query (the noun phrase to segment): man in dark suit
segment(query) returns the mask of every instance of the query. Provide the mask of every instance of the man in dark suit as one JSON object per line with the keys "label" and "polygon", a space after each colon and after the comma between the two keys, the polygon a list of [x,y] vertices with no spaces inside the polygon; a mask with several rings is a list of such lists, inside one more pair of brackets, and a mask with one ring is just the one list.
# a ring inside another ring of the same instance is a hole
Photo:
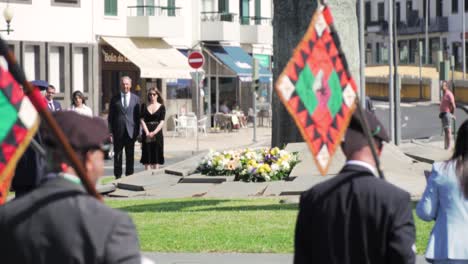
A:
{"label": "man in dark suit", "polygon": [[[347,159],[346,164],[338,175],[312,188],[301,195],[299,212],[296,226],[294,264],[311,263],[344,264],[353,263],[362,264],[399,263],[415,263],[415,254],[414,250],[415,234],[410,196],[407,192],[379,178],[376,171],[375,162],[361,126],[360,119],[355,112],[352,118],[343,143],[342,149]],[[368,121],[379,156],[383,147],[382,142],[389,140],[384,128],[374,115],[364,110]]]}
{"label": "man in dark suit", "polygon": [[140,110],[140,98],[130,92],[132,81],[130,77],[125,76],[121,78],[121,93],[113,97],[110,102],[108,120],[109,128],[112,135],[114,147],[114,174],[116,178],[120,178],[122,174],[122,152],[125,148],[126,164],[125,176],[133,174],[134,170],[134,145],[139,132],[140,124],[139,120]]}
{"label": "man in dark suit", "polygon": [[46,90],[46,92],[45,97],[47,101],[48,109],[53,112],[56,111],[61,111],[62,109],[61,104],[57,101],[54,100],[54,98],[56,90],[54,86],[49,84],[49,86]]}
{"label": "man in dark suit", "polygon": [[[108,207],[103,203],[87,194],[79,178],[62,151],[55,138],[48,130],[44,130],[42,134],[47,153],[48,169],[55,176],[27,194],[11,201],[0,207],[0,243],[2,263],[129,263],[140,263],[141,259],[138,240],[135,228],[130,218],[127,214]],[[69,111],[60,111],[52,113],[78,156],[83,163],[90,180],[94,185],[103,172],[103,157],[102,144],[109,134],[105,121],[97,117],[92,118]]]}

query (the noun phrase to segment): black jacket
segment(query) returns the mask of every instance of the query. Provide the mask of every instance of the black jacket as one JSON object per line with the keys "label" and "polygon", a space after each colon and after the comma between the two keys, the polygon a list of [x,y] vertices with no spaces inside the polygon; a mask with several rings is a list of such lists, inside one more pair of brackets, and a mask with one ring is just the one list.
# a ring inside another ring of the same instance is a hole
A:
{"label": "black jacket", "polygon": [[131,93],[128,107],[124,108],[122,104],[121,93],[113,97],[110,102],[108,118],[108,125],[111,133],[113,134],[114,142],[122,139],[125,135],[126,132],[130,138],[135,140],[139,133],[140,123],[140,101],[139,97]]}
{"label": "black jacket", "polygon": [[134,225],[127,214],[110,208],[87,194],[81,185],[71,182],[59,176],[45,183],[28,194],[12,201],[0,207],[0,234],[1,263],[33,263],[37,264],[64,263],[126,263],[140,263],[139,243]]}
{"label": "black jacket", "polygon": [[346,165],[337,176],[312,188],[301,195],[300,208],[296,227],[294,264],[308,263],[341,264],[354,263],[358,264],[415,263],[415,254],[413,250],[415,239],[415,232],[410,197],[408,193],[393,185],[376,177],[367,169],[360,166]]}

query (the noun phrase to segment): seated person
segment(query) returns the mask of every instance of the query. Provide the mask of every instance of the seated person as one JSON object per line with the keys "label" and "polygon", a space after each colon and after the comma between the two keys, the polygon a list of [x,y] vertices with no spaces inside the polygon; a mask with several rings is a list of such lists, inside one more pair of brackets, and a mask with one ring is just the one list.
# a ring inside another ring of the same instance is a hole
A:
{"label": "seated person", "polygon": [[230,110],[227,105],[226,101],[222,101],[224,102],[221,104],[219,109],[220,111],[221,112],[225,114],[231,113],[230,112]]}

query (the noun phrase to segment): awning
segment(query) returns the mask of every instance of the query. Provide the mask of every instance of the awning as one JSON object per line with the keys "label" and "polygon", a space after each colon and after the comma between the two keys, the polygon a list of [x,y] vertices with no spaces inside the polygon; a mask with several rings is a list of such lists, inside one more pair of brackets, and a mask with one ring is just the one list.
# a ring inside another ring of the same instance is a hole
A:
{"label": "awning", "polygon": [[[241,81],[249,82],[252,81],[252,64],[253,58],[246,52],[240,47],[236,46],[231,46],[215,44],[205,44],[204,47],[209,54],[211,54],[220,60],[224,65],[230,69],[239,77]],[[271,82],[272,78],[271,72],[266,68],[260,66],[259,74],[260,82],[266,83]]]}
{"label": "awning", "polygon": [[182,79],[191,79],[190,71],[192,71],[188,64],[186,57],[162,39],[150,38],[139,38],[117,37],[103,37],[101,38],[140,68],[140,77],[145,78]]}

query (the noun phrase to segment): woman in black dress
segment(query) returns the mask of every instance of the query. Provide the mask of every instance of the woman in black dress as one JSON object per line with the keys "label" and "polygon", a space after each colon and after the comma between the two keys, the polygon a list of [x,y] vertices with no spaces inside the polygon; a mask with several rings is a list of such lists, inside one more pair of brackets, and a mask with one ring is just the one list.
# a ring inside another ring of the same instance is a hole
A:
{"label": "woman in black dress", "polygon": [[151,169],[159,169],[160,165],[164,164],[164,154],[163,129],[165,117],[165,109],[164,102],[159,91],[154,86],[147,91],[148,101],[148,105],[144,104],[142,105],[140,122],[143,129],[142,142],[142,154],[140,162],[144,165],[146,170]]}

